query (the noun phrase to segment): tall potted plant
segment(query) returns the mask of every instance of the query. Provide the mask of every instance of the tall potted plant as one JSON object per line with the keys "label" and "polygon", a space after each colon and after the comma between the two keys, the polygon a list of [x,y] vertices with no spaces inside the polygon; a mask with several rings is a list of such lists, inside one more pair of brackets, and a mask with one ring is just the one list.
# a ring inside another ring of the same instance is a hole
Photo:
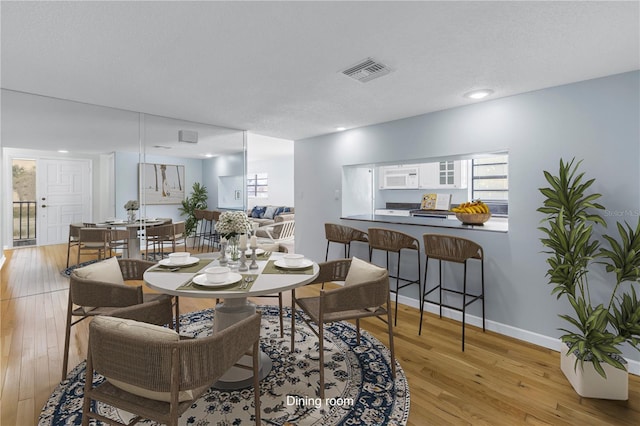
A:
{"label": "tall potted plant", "polygon": [[195,214],[195,210],[202,210],[207,208],[207,200],[208,196],[206,187],[198,182],[195,182],[192,187],[192,192],[180,203],[182,204],[179,210],[182,215],[186,215],[185,222],[185,233],[187,237],[192,237],[195,235],[197,224],[197,220]]}
{"label": "tall potted plant", "polygon": [[[571,329],[561,329],[564,333],[561,337],[563,344],[561,363],[562,369],[576,391],[582,396],[612,399],[628,399],[628,376],[620,348],[625,342],[639,350],[640,339],[640,307],[635,288],[640,277],[640,218],[635,229],[626,223],[617,223],[618,236],[601,235],[606,242],[602,247],[593,227],[606,227],[606,222],[597,212],[605,208],[596,202],[602,194],[588,192],[595,179],[584,180],[584,173],[578,173],[579,163],[574,159],[567,163],[560,159],[559,174],[555,176],[545,170],[544,175],[550,187],[538,189],[545,197],[543,206],[536,210],[546,215],[540,230],[545,234],[541,241],[549,255],[547,262],[549,268],[546,274],[557,298],[567,298],[574,313],[559,315],[571,325]],[[606,272],[615,276],[608,284],[610,294],[605,303],[593,302],[588,278],[594,263],[606,264]],[[615,387],[618,380],[620,388]]]}

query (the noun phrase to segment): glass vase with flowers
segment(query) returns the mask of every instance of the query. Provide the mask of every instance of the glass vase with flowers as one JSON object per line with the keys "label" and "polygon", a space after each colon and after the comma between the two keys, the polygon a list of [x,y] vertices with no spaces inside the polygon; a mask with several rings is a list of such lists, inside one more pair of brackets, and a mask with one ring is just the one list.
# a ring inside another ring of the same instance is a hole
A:
{"label": "glass vase with flowers", "polygon": [[229,258],[229,262],[236,264],[240,258],[239,239],[241,235],[250,233],[252,229],[251,223],[246,214],[242,211],[224,211],[220,216],[215,225],[215,230],[219,235],[227,240],[227,251]]}
{"label": "glass vase with flowers", "polygon": [[139,208],[139,205],[138,200],[128,200],[124,206],[124,207],[127,212],[127,219],[129,223],[133,223],[136,219],[136,214]]}

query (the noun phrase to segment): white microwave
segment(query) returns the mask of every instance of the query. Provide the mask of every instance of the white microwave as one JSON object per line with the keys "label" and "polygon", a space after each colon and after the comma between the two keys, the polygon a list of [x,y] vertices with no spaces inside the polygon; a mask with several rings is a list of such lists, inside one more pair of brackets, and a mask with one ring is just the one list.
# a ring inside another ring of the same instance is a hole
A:
{"label": "white microwave", "polygon": [[381,182],[380,187],[383,189],[415,189],[419,188],[419,167],[395,166],[381,168]]}

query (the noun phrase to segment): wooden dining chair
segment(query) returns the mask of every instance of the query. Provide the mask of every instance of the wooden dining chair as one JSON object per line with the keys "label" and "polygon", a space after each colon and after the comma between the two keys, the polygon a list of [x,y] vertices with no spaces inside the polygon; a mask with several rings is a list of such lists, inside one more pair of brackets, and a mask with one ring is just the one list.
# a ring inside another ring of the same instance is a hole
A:
{"label": "wooden dining chair", "polygon": [[151,227],[147,227],[145,232],[146,238],[146,252],[147,258],[149,258],[150,252],[149,247],[152,246],[153,259],[159,252],[161,260],[164,256],[164,248],[168,243],[175,251],[174,234],[174,223],[169,224],[165,224]]}
{"label": "wooden dining chair", "polygon": [[108,238],[108,243],[109,255],[113,257],[113,253],[119,250],[123,251],[122,252],[122,256],[125,257],[125,251],[129,257],[128,246],[129,248],[129,241],[130,235],[128,230],[124,229],[111,229]]}
{"label": "wooden dining chair", "polygon": [[68,243],[67,252],[67,258],[66,267],[69,268],[70,255],[71,247],[78,247],[80,239],[80,229],[84,226],[76,224],[70,224],[69,227]]}
{"label": "wooden dining chair", "polygon": [[304,314],[301,318],[318,338],[319,344],[317,355],[319,359],[319,397],[324,400],[325,391],[324,370],[324,324],[346,320],[355,320],[357,333],[357,343],[360,344],[360,318],[375,317],[386,323],[388,333],[391,358],[392,374],[395,379],[395,359],[389,285],[389,275],[387,270],[356,258],[335,260],[319,264],[320,269],[319,275],[308,285],[336,281],[344,281],[344,287],[328,290],[321,290],[319,296],[298,298],[294,289],[292,293],[291,338],[291,352],[295,350],[296,305],[300,308]]}
{"label": "wooden dining chair", "polygon": [[108,249],[108,241],[110,230],[106,228],[88,228],[82,227],[79,231],[78,249],[77,258],[77,264],[80,264],[80,258],[82,254],[87,252],[97,254],[97,259],[100,260],[105,257]]}
{"label": "wooden dining chair", "polygon": [[170,299],[175,306],[175,328],[179,331],[179,298],[161,294],[143,293],[141,285],[135,286],[126,285],[124,281],[141,281],[145,271],[156,263],[135,259],[121,259],[111,258],[104,261],[93,264],[86,267],[75,269],[70,276],[68,301],[65,332],[65,341],[62,371],[62,381],[66,378],[68,365],[71,334],[71,328],[76,324],[90,317],[110,314],[115,309],[161,299]]}

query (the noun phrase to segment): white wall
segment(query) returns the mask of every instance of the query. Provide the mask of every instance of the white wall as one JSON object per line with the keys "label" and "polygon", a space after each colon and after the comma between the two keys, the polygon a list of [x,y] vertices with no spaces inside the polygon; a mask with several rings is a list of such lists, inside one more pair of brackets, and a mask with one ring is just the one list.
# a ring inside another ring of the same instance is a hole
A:
{"label": "white wall", "polygon": [[[557,172],[559,159],[584,158],[582,170],[596,179],[594,190],[603,194],[601,202],[611,212],[636,212],[640,211],[640,139],[639,116],[640,71],[618,75],[552,88],[333,134],[296,141],[295,161],[296,251],[316,260],[324,260],[325,241],[323,222],[340,222],[341,201],[334,199],[335,191],[341,189],[341,169],[343,165],[395,161],[492,151],[509,151],[509,233],[449,230],[405,225],[388,225],[388,227],[412,234],[421,241],[423,232],[439,232],[472,238],[484,247],[486,258],[486,312],[492,328],[500,332],[526,338],[540,344],[557,345],[558,329],[567,325],[556,315],[569,309],[565,301],[557,301],[545,277],[546,265],[538,228],[542,215],[536,212],[542,201],[538,188],[545,186],[542,170]],[[592,297],[604,297],[607,286],[599,273],[591,277],[591,284],[602,287]],[[343,223],[365,230],[375,223],[343,221]],[[412,285],[402,295],[417,300],[417,289]],[[624,350],[628,359],[639,361],[640,356],[636,351]],[[636,213],[623,218],[635,225],[638,219]],[[367,258],[366,250],[357,248],[353,254]],[[610,217],[609,232],[615,232],[614,217]],[[471,315],[479,315],[479,306],[472,306]],[[429,341],[428,328],[421,338]]]}
{"label": "white wall", "polygon": [[259,205],[294,206],[294,141],[248,133],[247,156],[247,174],[268,172],[269,194],[268,198],[248,198],[248,208]]}

